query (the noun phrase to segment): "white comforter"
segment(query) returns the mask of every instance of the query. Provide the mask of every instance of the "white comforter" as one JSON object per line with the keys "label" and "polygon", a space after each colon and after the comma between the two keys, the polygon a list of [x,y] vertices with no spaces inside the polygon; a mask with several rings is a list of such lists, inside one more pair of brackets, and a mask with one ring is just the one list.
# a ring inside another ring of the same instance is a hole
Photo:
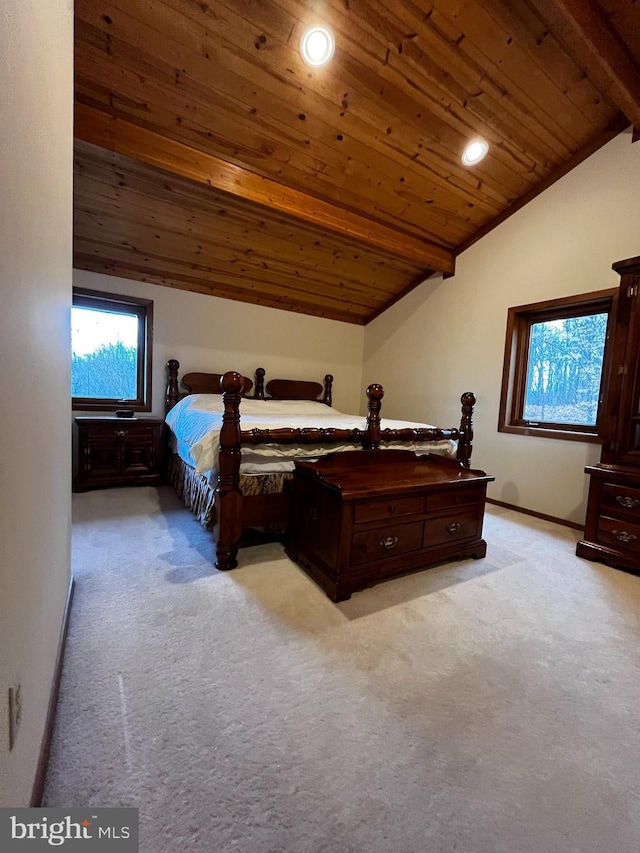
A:
{"label": "white comforter", "polygon": [[[195,469],[197,473],[205,473],[216,469],[223,409],[222,395],[194,394],[183,398],[168,414],[166,420],[174,436],[174,448],[181,458]],[[290,400],[280,401],[243,399],[240,405],[241,429],[318,428],[366,429],[366,418],[342,413],[320,402]],[[345,444],[329,445],[287,445],[266,444],[242,447],[241,474],[263,474],[294,470],[294,458],[313,458],[320,455],[341,450],[358,449],[360,445]],[[455,442],[447,440],[436,442],[418,442],[395,445],[421,453],[435,452],[447,455],[455,455]],[[429,428],[429,424],[382,419],[381,428]]]}

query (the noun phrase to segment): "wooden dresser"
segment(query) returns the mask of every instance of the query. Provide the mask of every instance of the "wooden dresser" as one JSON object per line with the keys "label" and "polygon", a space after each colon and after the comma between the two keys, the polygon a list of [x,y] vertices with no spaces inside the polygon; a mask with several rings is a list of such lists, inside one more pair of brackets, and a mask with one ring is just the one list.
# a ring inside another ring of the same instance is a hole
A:
{"label": "wooden dresser", "polygon": [[602,560],[611,566],[640,571],[640,256],[613,264],[613,268],[621,275],[611,345],[610,374],[606,383],[607,390],[604,401],[604,417],[601,435],[603,442],[600,464],[586,467],[585,472],[591,476],[584,538],[577,545],[576,554],[594,560]]}
{"label": "wooden dresser", "polygon": [[158,485],[162,480],[164,467],[163,436],[164,421],[160,418],[146,417],[121,418],[115,417],[87,417],[75,418],[78,429],[77,473],[74,482],[74,491],[80,492],[112,485],[130,485],[135,484]]}
{"label": "wooden dresser", "polygon": [[294,475],[293,514],[285,553],[307,571],[334,601],[346,600],[355,591],[380,580],[454,559],[486,556],[486,542],[481,538],[487,483],[494,479],[483,472],[465,469],[458,461],[435,455],[419,457],[407,450],[339,452],[313,461],[297,461]]}

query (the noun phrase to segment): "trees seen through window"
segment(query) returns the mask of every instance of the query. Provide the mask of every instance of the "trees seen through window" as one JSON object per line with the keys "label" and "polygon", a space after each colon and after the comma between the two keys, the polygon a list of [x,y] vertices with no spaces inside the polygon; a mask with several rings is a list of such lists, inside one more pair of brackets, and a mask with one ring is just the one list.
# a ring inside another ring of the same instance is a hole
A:
{"label": "trees seen through window", "polygon": [[74,409],[113,409],[124,406],[137,410],[150,411],[151,362],[150,342],[151,338],[152,305],[150,301],[79,289],[74,289],[72,313],[72,396]]}
{"label": "trees seen through window", "polygon": [[615,290],[611,290],[509,309],[499,423],[499,431],[589,440],[597,439],[603,383],[606,377],[608,327]]}

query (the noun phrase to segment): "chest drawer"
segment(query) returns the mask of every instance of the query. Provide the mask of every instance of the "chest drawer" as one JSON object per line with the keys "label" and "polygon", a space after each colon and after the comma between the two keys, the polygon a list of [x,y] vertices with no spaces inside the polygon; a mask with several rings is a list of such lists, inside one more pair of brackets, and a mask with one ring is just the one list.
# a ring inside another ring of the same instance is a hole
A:
{"label": "chest drawer", "polygon": [[429,511],[441,509],[460,507],[472,504],[476,504],[482,500],[485,492],[482,488],[471,489],[466,488],[464,489],[452,489],[448,491],[439,492],[429,495],[427,507]]}
{"label": "chest drawer", "polygon": [[424,508],[425,496],[407,496],[409,497],[391,498],[371,501],[354,505],[354,524],[362,523],[371,521],[391,519],[397,517],[421,513]]}
{"label": "chest drawer", "polygon": [[449,543],[479,535],[479,528],[481,521],[477,512],[473,510],[465,513],[457,513],[426,520],[424,527],[424,547]]}
{"label": "chest drawer", "polygon": [[607,514],[615,514],[621,517],[627,517],[640,523],[640,489],[633,488],[628,486],[605,483],[602,488],[601,510]]}
{"label": "chest drawer", "polygon": [[640,523],[636,523],[618,518],[612,518],[604,515],[599,518],[597,533],[597,538],[601,543],[613,546],[617,549],[632,552],[636,552],[640,553]]}
{"label": "chest drawer", "polygon": [[351,544],[351,565],[357,565],[417,550],[422,547],[423,529],[423,521],[401,524],[381,525],[377,529],[355,533],[352,537]]}

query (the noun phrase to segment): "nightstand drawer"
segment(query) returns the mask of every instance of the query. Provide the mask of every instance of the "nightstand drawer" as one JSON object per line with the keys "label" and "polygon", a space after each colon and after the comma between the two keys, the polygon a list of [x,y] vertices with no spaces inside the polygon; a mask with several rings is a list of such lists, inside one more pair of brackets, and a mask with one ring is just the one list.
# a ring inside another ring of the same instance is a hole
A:
{"label": "nightstand drawer", "polygon": [[151,443],[158,428],[147,424],[143,424],[138,421],[132,421],[129,423],[121,423],[126,419],[122,419],[119,423],[105,425],[93,425],[86,428],[89,440],[96,441],[131,440],[139,441],[145,439]]}
{"label": "nightstand drawer", "polygon": [[619,515],[624,518],[627,517],[637,520],[640,524],[640,489],[636,489],[625,485],[618,485],[610,483],[603,483],[602,490],[601,508],[604,513]]}
{"label": "nightstand drawer", "polygon": [[356,504],[354,508],[354,524],[378,520],[392,519],[396,517],[417,514],[424,512],[424,496],[419,496],[400,498],[391,498],[383,500],[375,500],[360,504]]}
{"label": "nightstand drawer", "polygon": [[640,552],[640,524],[629,522],[631,521],[605,516],[601,516],[598,523],[597,536],[598,541],[604,544],[612,546],[619,549],[631,552]]}
{"label": "nightstand drawer", "polygon": [[355,533],[351,541],[351,564],[356,565],[382,559],[417,550],[422,547],[423,521],[392,525],[382,525],[377,529]]}

